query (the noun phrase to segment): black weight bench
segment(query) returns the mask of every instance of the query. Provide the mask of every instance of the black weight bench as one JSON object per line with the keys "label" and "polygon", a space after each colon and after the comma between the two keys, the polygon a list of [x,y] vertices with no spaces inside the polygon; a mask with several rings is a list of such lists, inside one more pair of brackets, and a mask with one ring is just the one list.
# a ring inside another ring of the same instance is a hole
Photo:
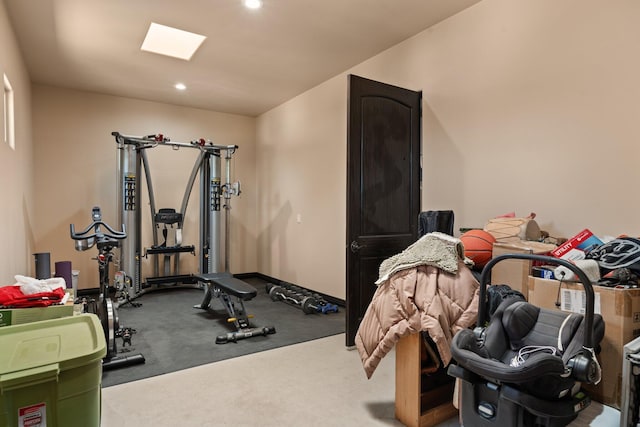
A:
{"label": "black weight bench", "polygon": [[257,290],[249,284],[241,280],[235,278],[229,273],[208,273],[204,274],[193,275],[199,281],[205,283],[209,286],[213,285],[226,293],[239,298],[243,301],[247,301],[253,299],[257,294]]}
{"label": "black weight bench", "polygon": [[[229,273],[207,273],[193,275],[194,279],[207,285],[205,296],[201,304],[193,307],[206,310],[210,309],[210,302],[213,297],[220,298],[227,311],[229,317],[227,321],[235,324],[237,331],[216,337],[216,344],[222,344],[256,336],[265,336],[276,332],[274,327],[266,327],[258,328],[251,325],[244,306],[244,302],[253,299],[257,294],[257,290],[249,284],[241,280],[235,278]],[[231,297],[236,297],[238,308]]]}

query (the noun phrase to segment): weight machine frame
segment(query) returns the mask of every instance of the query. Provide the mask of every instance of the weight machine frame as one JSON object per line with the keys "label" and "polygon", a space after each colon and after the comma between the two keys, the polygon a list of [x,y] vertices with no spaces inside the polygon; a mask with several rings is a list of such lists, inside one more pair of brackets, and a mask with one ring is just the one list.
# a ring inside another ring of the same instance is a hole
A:
{"label": "weight machine frame", "polygon": [[[178,271],[179,256],[180,252],[196,252],[193,246],[179,246],[155,251],[143,250],[141,240],[142,209],[141,202],[141,177],[144,172],[150,207],[153,232],[153,248],[158,247],[155,199],[146,150],[160,146],[166,146],[176,150],[182,148],[196,149],[200,151],[192,169],[182,201],[180,212],[184,218],[196,178],[199,174],[200,180],[199,243],[198,266],[200,274],[229,272],[229,242],[230,200],[232,196],[240,194],[239,183],[230,183],[230,162],[238,146],[234,145],[218,145],[203,139],[195,140],[188,143],[172,141],[162,135],[130,136],[112,132],[118,148],[118,204],[119,222],[125,226],[128,231],[128,237],[120,245],[120,256],[121,270],[133,273],[125,286],[129,301],[151,291],[164,288],[163,284],[187,286],[206,290],[206,285],[190,274],[179,274],[167,276],[159,276],[157,255],[154,261],[154,277],[150,277],[143,281],[141,276],[142,258],[149,254],[174,253],[174,272]],[[220,245],[220,219],[222,198],[224,198],[225,224],[224,267],[222,265]],[[225,167],[225,183],[221,184],[221,160],[224,152]]]}

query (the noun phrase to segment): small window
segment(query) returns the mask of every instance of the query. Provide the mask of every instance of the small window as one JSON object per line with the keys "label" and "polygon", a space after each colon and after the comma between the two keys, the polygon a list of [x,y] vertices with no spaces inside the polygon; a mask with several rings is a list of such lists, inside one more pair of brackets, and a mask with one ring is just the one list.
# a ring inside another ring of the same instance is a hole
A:
{"label": "small window", "polygon": [[4,73],[4,94],[3,98],[4,102],[4,141],[13,149],[15,149],[15,138],[14,105],[14,92],[7,76]]}

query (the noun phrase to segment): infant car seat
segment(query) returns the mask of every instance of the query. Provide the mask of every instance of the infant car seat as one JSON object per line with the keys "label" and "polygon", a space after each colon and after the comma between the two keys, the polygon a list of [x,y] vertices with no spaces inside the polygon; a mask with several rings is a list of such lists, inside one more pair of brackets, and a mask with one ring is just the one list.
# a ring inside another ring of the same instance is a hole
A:
{"label": "infant car seat", "polygon": [[[479,426],[500,426],[553,427],[566,425],[576,418],[579,412],[590,404],[590,399],[581,389],[581,383],[599,383],[601,373],[594,349],[604,337],[604,323],[601,315],[594,315],[594,295],[591,283],[583,271],[567,261],[546,256],[523,254],[506,254],[492,259],[483,269],[480,281],[478,325],[474,330],[463,330],[454,336],[451,349],[454,362],[448,368],[449,375],[458,378],[459,407],[462,424],[466,427]],[[486,288],[491,268],[500,261],[513,258],[540,261],[546,264],[563,265],[575,273],[585,288],[586,302],[585,315],[537,307],[519,298],[507,298],[498,307],[486,326]]]}

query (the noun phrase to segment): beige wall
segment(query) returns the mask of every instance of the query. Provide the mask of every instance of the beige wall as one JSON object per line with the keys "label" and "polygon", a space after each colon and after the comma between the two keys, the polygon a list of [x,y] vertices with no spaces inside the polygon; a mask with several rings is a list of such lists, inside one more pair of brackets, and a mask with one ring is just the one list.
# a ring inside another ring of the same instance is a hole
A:
{"label": "beige wall", "polygon": [[[32,162],[33,157],[31,127],[31,98],[29,77],[8,20],[4,4],[0,1],[0,79],[6,74],[11,84],[14,93],[15,129],[15,151],[4,142],[4,103],[0,101],[0,193],[2,200],[0,211],[0,285],[15,283],[14,277],[16,274],[27,275],[35,274],[35,268],[32,254],[34,242],[32,226],[34,219],[33,169]],[[0,84],[3,88],[2,79]]]}
{"label": "beige wall", "polygon": [[[115,222],[116,148],[110,132],[116,130],[133,135],[160,132],[178,141],[203,137],[222,144],[238,144],[235,179],[243,180],[244,194],[233,202],[231,271],[237,272],[257,271],[341,298],[345,297],[346,134],[347,73],[351,73],[423,92],[423,136],[424,170],[423,209],[454,209],[457,227],[482,226],[488,218],[512,210],[523,216],[535,210],[540,227],[558,235],[571,236],[586,226],[599,235],[640,234],[634,188],[640,177],[635,165],[640,150],[637,127],[640,63],[635,42],[640,37],[640,4],[632,0],[615,0],[604,7],[598,0],[532,1],[484,0],[469,9],[335,77],[256,119],[35,85],[33,89],[33,127],[30,120],[28,77],[8,25],[0,25],[0,67],[9,74],[20,102],[16,102],[18,148],[14,154],[2,147],[3,200],[12,208],[2,209],[3,246],[0,250],[0,279],[8,281],[17,273],[33,273],[32,252],[52,251],[52,261],[70,259],[79,270],[87,288],[95,268],[89,254],[75,252],[68,236],[69,223],[86,224],[91,206],[102,205],[106,221]],[[158,148],[150,155],[159,207],[178,206],[193,160],[184,152],[161,152]],[[195,241],[196,218],[187,219],[184,242]],[[31,133],[33,128],[34,162],[31,166]],[[0,24],[7,23],[4,9],[0,8]],[[198,202],[192,196],[191,213]],[[35,186],[36,206],[30,186]]]}
{"label": "beige wall", "polygon": [[[51,252],[52,267],[55,261],[71,260],[74,269],[80,270],[79,287],[89,288],[97,286],[97,265],[90,259],[97,254],[96,248],[83,252],[76,252],[69,234],[69,224],[74,223],[77,230],[86,227],[91,221],[90,213],[93,206],[101,206],[104,221],[117,228],[117,149],[112,130],[128,135],[163,134],[175,141],[184,142],[204,138],[218,144],[240,146],[232,161],[232,180],[242,181],[243,194],[232,199],[230,267],[233,273],[254,272],[257,268],[256,233],[255,122],[253,118],[91,93],[33,85],[33,117],[35,148],[35,180],[37,211],[33,218],[37,251]],[[187,182],[199,150],[185,148],[175,151],[166,146],[148,150],[148,155],[157,208],[172,208],[179,210]],[[184,229],[183,243],[198,246],[198,217],[199,197],[197,181],[189,200]],[[146,197],[142,205],[143,226],[143,247],[152,245],[149,208]],[[182,273],[197,272],[197,258],[184,253]]]}
{"label": "beige wall", "polygon": [[344,255],[346,164],[345,138],[346,134],[346,80],[337,77],[258,118],[258,180],[260,187],[258,202],[260,229],[258,238],[259,272],[331,295],[344,298]]}
{"label": "beige wall", "polygon": [[[534,211],[541,228],[555,235],[571,236],[587,226],[597,235],[640,234],[640,223],[637,219],[640,206],[634,190],[640,180],[638,132],[640,56],[636,53],[640,34],[640,3],[632,0],[616,0],[605,5],[598,0],[534,1],[484,0],[465,11],[376,56],[259,117],[257,129],[259,200],[259,271],[338,297],[345,297],[346,161],[346,131],[347,73],[354,74],[423,92],[423,210],[454,209],[457,227],[482,227],[488,218],[511,211],[523,216]],[[303,222],[295,222],[299,212]]]}

